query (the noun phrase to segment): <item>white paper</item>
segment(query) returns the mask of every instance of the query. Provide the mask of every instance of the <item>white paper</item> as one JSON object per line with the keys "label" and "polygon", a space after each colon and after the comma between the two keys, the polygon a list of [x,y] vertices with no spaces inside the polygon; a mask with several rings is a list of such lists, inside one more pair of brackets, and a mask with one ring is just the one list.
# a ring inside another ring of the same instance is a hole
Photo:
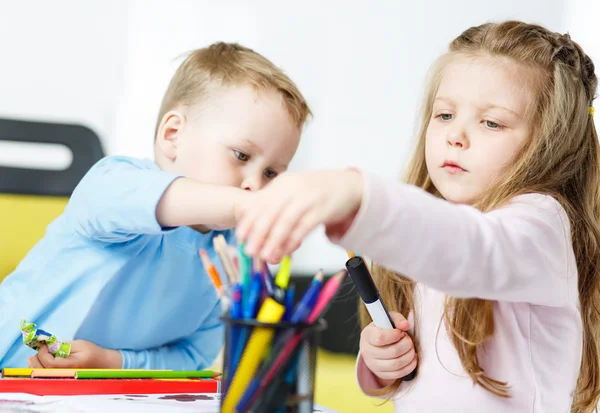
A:
{"label": "white paper", "polygon": [[[71,396],[40,396],[18,393],[0,393],[0,413],[137,413],[219,413],[220,395],[212,393],[202,394],[180,394],[162,395],[158,394],[142,395],[93,395]],[[314,413],[337,413],[332,410],[315,405]]]}

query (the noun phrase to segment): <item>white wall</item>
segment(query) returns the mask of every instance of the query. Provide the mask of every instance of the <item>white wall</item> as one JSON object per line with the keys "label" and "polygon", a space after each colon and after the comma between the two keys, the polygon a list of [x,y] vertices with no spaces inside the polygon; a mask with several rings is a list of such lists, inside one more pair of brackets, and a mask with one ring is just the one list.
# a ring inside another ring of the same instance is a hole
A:
{"label": "white wall", "polygon": [[[3,54],[3,67],[0,71],[0,115],[78,120],[92,126],[102,137],[109,153],[151,157],[154,123],[161,97],[182,53],[218,40],[236,41],[253,48],[279,65],[294,79],[311,104],[315,117],[307,128],[292,169],[357,165],[384,176],[396,177],[402,168],[410,149],[423,78],[430,63],[442,52],[449,41],[467,27],[491,20],[514,18],[543,24],[556,31],[569,31],[600,63],[598,22],[600,14],[596,0],[577,0],[566,10],[566,0],[521,0],[489,1],[472,0],[413,2],[382,0],[377,2],[332,0],[328,1],[306,0],[301,2],[165,0],[61,1],[50,6],[41,1],[36,2],[34,17],[21,6],[2,0],[0,15],[0,48]],[[337,269],[343,265],[346,256],[342,250],[329,244],[320,231],[310,237],[295,257],[295,268],[300,270]]]}
{"label": "white wall", "polygon": [[[595,64],[596,73],[600,78],[600,2],[596,0],[573,0],[568,6],[566,15],[567,29],[573,39],[580,44],[587,54],[591,57]],[[600,131],[600,100],[596,98],[594,105],[596,110],[595,119],[596,130]]]}
{"label": "white wall", "polygon": [[128,20],[126,3],[119,0],[88,1],[66,0],[16,2],[7,0],[0,0],[0,116],[84,124],[103,137],[106,150],[113,151],[112,142],[109,137],[114,135],[115,104],[118,95],[122,93],[124,58],[126,52],[123,41]]}
{"label": "white wall", "polygon": [[[217,40],[236,41],[253,48],[279,65],[295,80],[311,104],[315,117],[307,128],[293,169],[358,165],[385,176],[397,176],[409,151],[422,80],[428,66],[452,38],[468,27],[489,20],[515,18],[540,23],[560,31],[565,31],[564,0],[512,0],[485,4],[477,0],[413,2],[383,1],[375,2],[357,1],[350,4],[346,1],[305,1],[298,3],[267,1],[246,2],[242,1],[213,2],[150,0],[130,1],[127,44],[128,54],[125,79],[126,88],[119,110],[115,145],[116,153],[151,156],[153,128],[160,98],[178,61],[174,61],[181,53]],[[295,256],[295,269],[311,271],[321,267],[334,271],[343,265],[346,253],[329,243],[320,231],[310,237]],[[177,18],[168,18],[169,3],[177,10]]]}

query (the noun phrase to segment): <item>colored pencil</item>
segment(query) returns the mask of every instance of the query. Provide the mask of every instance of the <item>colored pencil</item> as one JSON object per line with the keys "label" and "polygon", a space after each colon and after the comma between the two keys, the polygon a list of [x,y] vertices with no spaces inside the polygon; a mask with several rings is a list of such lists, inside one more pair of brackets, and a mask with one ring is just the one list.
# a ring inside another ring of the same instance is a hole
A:
{"label": "colored pencil", "polygon": [[208,256],[207,252],[203,249],[200,249],[200,256],[205,270],[211,279],[216,289],[219,296],[222,296],[222,285],[221,278],[216,268]]}
{"label": "colored pencil", "polygon": [[98,395],[107,394],[172,394],[203,393],[220,393],[220,381],[211,379],[167,380],[115,379],[87,380],[64,378],[54,379],[50,378],[40,379],[22,378],[0,379],[0,393],[27,393],[42,396]]}
{"label": "colored pencil", "polygon": [[196,371],[146,371],[140,370],[136,371],[126,370],[99,370],[85,371],[77,371],[75,377],[77,379],[161,379],[194,378],[215,378],[218,374],[210,370]]}
{"label": "colored pencil", "polygon": [[224,269],[229,282],[231,285],[239,280],[239,276],[237,270],[234,265],[230,255],[225,237],[221,234],[213,239],[213,245],[220,259]]}
{"label": "colored pencil", "polygon": [[[116,370],[114,369],[76,369],[54,368],[3,368],[1,372],[3,377],[73,377],[77,371],[105,371]],[[132,371],[172,371],[170,370],[155,370],[133,369],[129,369]]]}

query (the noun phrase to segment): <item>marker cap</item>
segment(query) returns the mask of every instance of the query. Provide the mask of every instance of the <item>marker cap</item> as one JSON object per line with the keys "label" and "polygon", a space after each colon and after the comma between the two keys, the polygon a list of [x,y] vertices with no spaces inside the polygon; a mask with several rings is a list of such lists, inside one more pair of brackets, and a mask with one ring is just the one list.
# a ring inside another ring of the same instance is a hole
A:
{"label": "marker cap", "polygon": [[346,266],[348,273],[352,279],[363,301],[368,304],[374,302],[379,298],[379,294],[369,271],[362,257],[356,256],[351,258],[346,262]]}

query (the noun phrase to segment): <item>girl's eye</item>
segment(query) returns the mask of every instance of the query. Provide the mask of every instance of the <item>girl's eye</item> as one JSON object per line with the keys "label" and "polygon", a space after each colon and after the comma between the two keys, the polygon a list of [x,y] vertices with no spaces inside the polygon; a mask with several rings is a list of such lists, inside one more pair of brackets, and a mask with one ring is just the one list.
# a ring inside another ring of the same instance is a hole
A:
{"label": "girl's eye", "polygon": [[499,130],[503,129],[503,126],[495,122],[487,120],[484,120],[485,126],[493,130]]}
{"label": "girl's eye", "polygon": [[237,159],[243,162],[247,162],[250,158],[250,156],[242,152],[238,151],[234,151],[234,153]]}
{"label": "girl's eye", "polygon": [[270,169],[266,169],[264,172],[265,177],[269,179],[273,179],[274,178],[278,175],[277,172],[274,171]]}
{"label": "girl's eye", "polygon": [[444,121],[448,121],[452,119],[454,115],[446,113],[441,113],[443,114],[438,115],[440,119],[442,119]]}

